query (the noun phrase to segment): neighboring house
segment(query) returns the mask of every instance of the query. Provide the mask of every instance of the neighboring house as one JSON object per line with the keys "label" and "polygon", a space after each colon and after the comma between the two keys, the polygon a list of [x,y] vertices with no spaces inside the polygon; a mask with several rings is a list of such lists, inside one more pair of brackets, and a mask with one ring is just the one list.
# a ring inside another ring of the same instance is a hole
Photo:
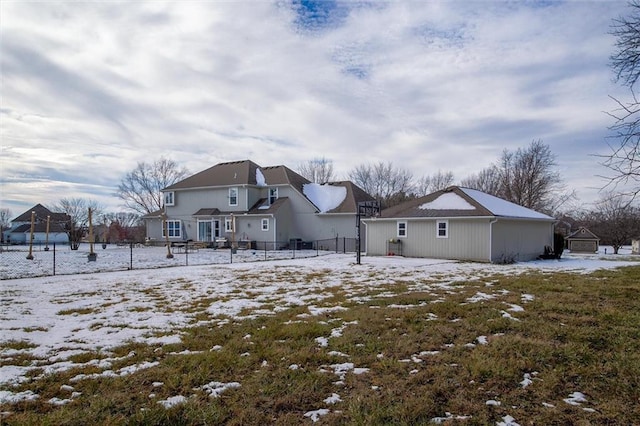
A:
{"label": "neighboring house", "polygon": [[567,249],[574,253],[597,253],[598,251],[600,238],[584,227],[579,227],[576,231],[572,232],[564,238],[567,244]]}
{"label": "neighboring house", "polygon": [[[26,211],[11,221],[11,228],[4,232],[4,241],[13,244],[28,244],[30,240],[32,211],[35,213],[33,242],[38,244],[47,242],[52,243],[68,243],[68,235],[65,229],[65,224],[69,222],[70,218],[66,213],[58,213],[52,212],[41,204],[37,204],[32,208]],[[49,232],[47,237],[47,219],[49,219]]]}
{"label": "neighboring house", "polygon": [[167,218],[166,227],[170,241],[189,241],[214,242],[223,238],[228,242],[271,242],[279,249],[293,242],[310,242],[338,237],[355,238],[357,203],[374,199],[351,182],[336,182],[320,185],[311,182],[285,166],[262,167],[251,161],[245,160],[218,164],[163,189],[165,210],[143,216],[148,240],[164,241],[164,212]]}
{"label": "neighboring house", "polygon": [[504,200],[477,190],[453,186],[414,200],[383,210],[380,216],[363,220],[366,227],[366,255],[378,255],[401,254],[408,257],[455,259],[501,263],[506,262],[532,260],[543,254],[546,246],[553,247],[554,239],[554,218]]}

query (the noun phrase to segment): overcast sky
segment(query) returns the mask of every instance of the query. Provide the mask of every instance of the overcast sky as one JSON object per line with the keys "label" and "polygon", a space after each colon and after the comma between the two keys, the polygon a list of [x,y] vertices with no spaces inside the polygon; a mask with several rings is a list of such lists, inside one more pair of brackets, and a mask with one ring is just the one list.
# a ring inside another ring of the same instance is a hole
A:
{"label": "overcast sky", "polygon": [[168,156],[194,173],[224,161],[249,159],[263,166],[284,164],[293,169],[316,156],[332,159],[339,179],[359,164],[387,161],[412,171],[415,177],[451,170],[458,181],[496,161],[504,149],[514,150],[540,138],[551,147],[567,185],[586,203],[594,201],[604,181],[595,175],[606,173],[592,154],[608,152],[605,138],[612,119],[604,113],[616,107],[609,95],[625,97],[626,91],[614,83],[608,63],[615,39],[610,34],[612,20],[626,13],[626,1],[504,1],[321,2],[314,5],[277,1],[102,1],[98,2],[10,1],[0,2],[1,119],[1,205],[17,215],[37,203],[49,204],[66,197],[94,198],[113,211],[123,210],[115,193],[118,182],[140,162]]}

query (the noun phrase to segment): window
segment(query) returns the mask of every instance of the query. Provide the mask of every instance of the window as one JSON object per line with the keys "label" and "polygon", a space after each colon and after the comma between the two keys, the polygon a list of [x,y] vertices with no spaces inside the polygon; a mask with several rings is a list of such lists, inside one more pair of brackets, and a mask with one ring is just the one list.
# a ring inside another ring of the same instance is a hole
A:
{"label": "window", "polygon": [[179,220],[167,220],[166,223],[166,227],[163,227],[163,237],[166,237],[165,230],[166,229],[168,233],[169,238],[181,238],[181,221]]}
{"label": "window", "polygon": [[238,188],[234,188],[229,188],[229,205],[232,206],[237,206],[238,204]]}
{"label": "window", "polygon": [[267,218],[263,218],[261,221],[261,227],[262,231],[268,231],[269,229],[269,219]]}
{"label": "window", "polygon": [[226,218],[225,219],[225,232],[232,232],[233,230],[233,219],[232,217],[228,217]]}
{"label": "window", "polygon": [[407,222],[397,222],[397,237],[406,237],[407,235]]}
{"label": "window", "polygon": [[273,204],[278,198],[278,188],[270,188],[269,191],[269,204]]}
{"label": "window", "polygon": [[437,238],[448,238],[448,221],[444,220],[445,221],[437,221],[436,224],[437,230],[436,228],[437,234]]}
{"label": "window", "polygon": [[165,192],[164,195],[164,202],[166,206],[174,206],[174,192]]}

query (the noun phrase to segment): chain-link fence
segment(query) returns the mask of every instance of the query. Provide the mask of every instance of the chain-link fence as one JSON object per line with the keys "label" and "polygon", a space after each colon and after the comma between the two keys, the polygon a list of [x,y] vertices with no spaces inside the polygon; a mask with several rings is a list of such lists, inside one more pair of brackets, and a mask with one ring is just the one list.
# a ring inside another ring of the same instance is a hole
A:
{"label": "chain-link fence", "polygon": [[319,256],[324,254],[354,252],[357,245],[356,239],[340,237],[331,239],[308,242],[297,239],[286,241],[240,241],[220,246],[214,242],[208,243],[188,241],[182,242],[174,242],[169,246],[130,242],[118,244],[97,244],[82,243],[77,250],[72,250],[68,244],[0,245],[0,280],[43,276],[141,269],[147,269],[180,266],[220,264],[276,260]]}

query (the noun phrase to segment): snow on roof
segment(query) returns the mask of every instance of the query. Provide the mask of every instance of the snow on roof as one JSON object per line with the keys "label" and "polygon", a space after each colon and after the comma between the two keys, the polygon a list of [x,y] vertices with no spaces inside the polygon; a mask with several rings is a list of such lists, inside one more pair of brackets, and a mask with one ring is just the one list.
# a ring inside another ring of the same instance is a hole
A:
{"label": "snow on roof", "polygon": [[256,168],[256,181],[258,186],[267,186],[266,180],[263,174],[259,168]]}
{"label": "snow on roof", "polygon": [[310,183],[303,185],[303,194],[322,212],[326,212],[336,208],[345,200],[347,194],[347,190],[344,186],[322,185],[315,183]]}
{"label": "snow on roof", "polygon": [[463,192],[472,198],[496,216],[517,217],[522,218],[545,219],[554,219],[549,216],[524,207],[480,191],[468,188],[460,188]]}
{"label": "snow on roof", "polygon": [[422,204],[417,208],[425,210],[427,209],[434,210],[475,210],[476,208],[464,199],[458,195],[454,193],[444,193],[432,201]]}

